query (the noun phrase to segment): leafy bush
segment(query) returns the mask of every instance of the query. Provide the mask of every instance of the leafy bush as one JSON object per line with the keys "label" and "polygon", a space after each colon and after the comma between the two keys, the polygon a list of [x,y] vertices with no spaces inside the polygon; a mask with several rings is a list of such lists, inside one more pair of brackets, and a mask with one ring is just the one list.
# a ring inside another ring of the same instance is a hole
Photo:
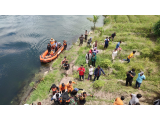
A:
{"label": "leafy bush", "polygon": [[104,86],[105,82],[106,81],[100,80],[96,80],[93,84],[93,88],[98,89]]}
{"label": "leafy bush", "polygon": [[160,19],[154,26],[153,28],[154,34],[160,36]]}
{"label": "leafy bush", "polygon": [[105,18],[103,21],[104,25],[107,24],[111,23],[110,22],[110,18]]}
{"label": "leafy bush", "polygon": [[100,32],[99,36],[102,36],[104,32],[104,29],[101,27],[100,26],[99,31]]}
{"label": "leafy bush", "polygon": [[148,57],[152,56],[151,51],[149,48],[146,48],[142,49],[142,50],[140,54],[141,54],[141,57]]}
{"label": "leafy bush", "polygon": [[112,63],[111,60],[107,59],[106,59],[102,61],[100,61],[100,66],[103,68],[107,68],[112,67]]}

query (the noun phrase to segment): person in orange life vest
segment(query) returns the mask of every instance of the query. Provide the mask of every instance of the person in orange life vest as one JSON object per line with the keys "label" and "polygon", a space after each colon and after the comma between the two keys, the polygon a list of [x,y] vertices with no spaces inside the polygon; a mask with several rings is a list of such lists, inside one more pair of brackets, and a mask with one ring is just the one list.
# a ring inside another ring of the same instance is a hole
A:
{"label": "person in orange life vest", "polygon": [[59,85],[59,89],[61,94],[67,91],[67,85],[66,85],[63,83]]}
{"label": "person in orange life vest", "polygon": [[63,42],[64,48],[65,51],[67,47],[67,43],[65,39]]}
{"label": "person in orange life vest", "polygon": [[69,81],[69,83],[67,83],[66,87],[67,85],[67,89],[68,93],[72,92],[73,90],[73,88],[72,83],[76,84],[77,83],[73,81]]}
{"label": "person in orange life vest", "polygon": [[115,100],[115,101],[113,105],[124,105],[123,102],[124,98],[125,100],[124,96],[121,96],[121,98],[117,97]]}
{"label": "person in orange life vest", "polygon": [[50,92],[51,88],[53,92],[53,96],[54,94],[59,92],[59,88],[54,84],[53,84],[50,89],[49,92]]}
{"label": "person in orange life vest", "polygon": [[84,81],[84,75],[85,69],[82,64],[80,68],[79,67],[77,71],[79,71],[79,77],[81,81],[81,76]]}

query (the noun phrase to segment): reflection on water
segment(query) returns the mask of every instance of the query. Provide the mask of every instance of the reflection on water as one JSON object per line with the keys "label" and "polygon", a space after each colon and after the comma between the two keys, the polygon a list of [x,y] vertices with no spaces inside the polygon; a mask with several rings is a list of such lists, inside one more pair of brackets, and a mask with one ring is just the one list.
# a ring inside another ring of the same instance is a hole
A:
{"label": "reflection on water", "polygon": [[[0,16],[0,94],[1,98],[0,100],[0,104],[11,104],[12,99],[18,94],[25,85],[28,85],[34,76],[34,74],[39,72],[40,67],[46,67],[45,65],[41,65],[39,58],[39,55],[46,50],[47,44],[51,37],[60,42],[61,42],[65,39],[70,46],[74,40],[75,41],[77,37],[84,33],[87,28],[88,32],[93,24],[85,18],[93,16],[63,16]],[[103,24],[103,17],[101,16],[98,23],[95,25],[100,26],[104,25]],[[19,99],[15,99],[17,103],[13,102],[14,104],[18,103]]]}

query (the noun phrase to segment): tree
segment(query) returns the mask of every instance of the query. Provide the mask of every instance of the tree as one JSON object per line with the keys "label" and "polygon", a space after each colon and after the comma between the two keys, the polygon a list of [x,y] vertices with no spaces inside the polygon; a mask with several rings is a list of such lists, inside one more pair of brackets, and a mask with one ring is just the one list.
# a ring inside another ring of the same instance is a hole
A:
{"label": "tree", "polygon": [[153,28],[154,34],[160,36],[160,19],[154,26]]}
{"label": "tree", "polygon": [[88,20],[94,23],[94,30],[95,28],[95,24],[97,23],[100,16],[94,15],[93,14],[93,18],[87,18]]}

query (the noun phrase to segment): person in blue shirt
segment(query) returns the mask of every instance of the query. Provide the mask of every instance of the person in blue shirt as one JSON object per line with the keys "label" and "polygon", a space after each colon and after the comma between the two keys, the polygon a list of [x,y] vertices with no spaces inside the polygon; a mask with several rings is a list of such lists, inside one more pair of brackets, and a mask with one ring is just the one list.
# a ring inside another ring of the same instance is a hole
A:
{"label": "person in blue shirt", "polygon": [[145,72],[141,72],[139,73],[138,74],[138,78],[136,80],[135,88],[139,87],[137,88],[140,89],[140,84],[141,86],[142,81],[146,79],[144,73]]}
{"label": "person in blue shirt", "polygon": [[104,42],[105,40],[104,51],[106,47],[107,49],[109,42],[109,40],[107,36],[106,39],[105,38]]}
{"label": "person in blue shirt", "polygon": [[118,44],[116,45],[116,49],[119,51],[120,50],[121,51],[120,45],[122,41],[118,42]]}
{"label": "person in blue shirt", "polygon": [[99,65],[95,70],[94,73],[94,82],[97,77],[97,81],[98,80],[101,74],[101,70],[102,71],[104,75],[105,75],[105,74],[102,68],[101,69]]}

